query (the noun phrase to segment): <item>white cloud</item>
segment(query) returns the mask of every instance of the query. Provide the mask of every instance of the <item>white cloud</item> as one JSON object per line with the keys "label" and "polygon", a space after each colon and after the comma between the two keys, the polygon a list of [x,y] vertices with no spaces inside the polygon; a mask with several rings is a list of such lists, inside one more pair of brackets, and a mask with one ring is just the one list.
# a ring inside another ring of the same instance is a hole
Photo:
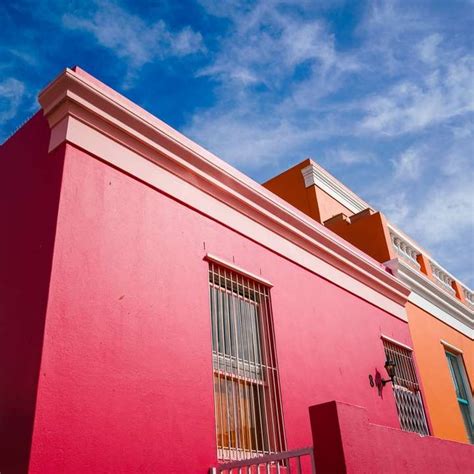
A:
{"label": "white cloud", "polygon": [[387,135],[396,135],[416,132],[425,128],[474,111],[474,56],[464,55],[452,63],[442,66],[423,77],[419,83],[409,79],[403,80],[382,94],[378,94],[365,100],[363,106],[365,110],[365,115],[361,123],[361,130],[368,132],[377,132]]}
{"label": "white cloud", "polygon": [[439,33],[435,33],[426,37],[417,47],[418,53],[421,60],[427,63],[431,64],[435,63],[438,59],[438,47],[442,41],[442,37]]}
{"label": "white cloud", "polygon": [[371,152],[369,152],[352,148],[352,149],[346,146],[342,146],[329,149],[325,152],[324,156],[327,163],[338,163],[348,165],[366,164],[368,167],[370,163],[376,161],[376,156]]}
{"label": "white cloud", "polygon": [[205,144],[208,148],[236,166],[243,166],[249,169],[255,169],[271,163],[275,164],[283,156],[289,159],[293,158],[299,160],[298,151],[302,143],[312,138],[312,134],[305,130],[300,130],[290,123],[284,120],[268,118],[267,120],[258,121],[245,112],[241,115],[237,113],[227,113],[219,109],[217,116],[215,110],[196,115],[185,131],[185,133],[200,142]]}
{"label": "white cloud", "polygon": [[93,13],[64,14],[62,18],[63,26],[68,29],[85,31],[93,35],[97,42],[102,46],[111,50],[119,57],[127,61],[129,73],[132,77],[136,70],[148,63],[165,58],[184,56],[204,51],[205,49],[201,34],[193,30],[188,26],[173,32],[164,21],[149,22],[130,13],[111,1],[101,0],[96,2],[96,9],[92,8]]}
{"label": "white cloud", "polygon": [[10,77],[0,82],[0,121],[6,121],[15,117],[22,102],[25,92],[25,87],[24,83],[14,78]]}
{"label": "white cloud", "polygon": [[[458,176],[455,180],[449,180],[430,187],[423,204],[415,211],[413,218],[407,225],[413,233],[420,236],[423,241],[429,244],[438,244],[456,241],[465,236],[473,239],[474,223],[474,191],[471,178]],[[456,251],[454,246],[451,250]]]}
{"label": "white cloud", "polygon": [[[359,67],[355,56],[342,54],[337,51],[334,36],[321,18],[308,18],[300,12],[287,10],[288,2],[276,1],[234,2],[216,7],[205,2],[205,6],[216,15],[226,16],[231,22],[231,32],[222,42],[210,65],[198,71],[198,76],[208,76],[218,83],[216,106],[204,113],[198,110],[185,128],[185,132],[234,164],[256,168],[289,156],[296,160],[310,142],[326,137],[342,126],[341,120],[336,124],[330,113],[321,118],[317,111],[321,99],[336,91],[346,75],[350,74]],[[298,75],[299,68],[305,69],[302,77]]]}
{"label": "white cloud", "polygon": [[412,146],[406,150],[392,162],[394,167],[394,178],[400,180],[417,180],[420,176],[429,151],[426,146]]}

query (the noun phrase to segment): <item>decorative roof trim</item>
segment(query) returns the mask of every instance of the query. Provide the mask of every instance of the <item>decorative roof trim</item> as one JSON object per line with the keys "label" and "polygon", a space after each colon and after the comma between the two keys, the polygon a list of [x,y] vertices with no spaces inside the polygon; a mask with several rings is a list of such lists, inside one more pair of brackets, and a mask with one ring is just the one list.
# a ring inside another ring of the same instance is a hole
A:
{"label": "decorative roof trim", "polygon": [[315,185],[324,191],[353,213],[357,213],[370,207],[370,206],[334,177],[321,167],[315,163],[311,161],[311,164],[301,170],[304,180],[306,188]]}
{"label": "decorative roof trim", "polygon": [[424,249],[411,238],[397,227],[391,223],[388,223],[388,230],[398,235],[402,238],[407,241],[409,245],[413,247],[415,251],[426,256],[430,262],[437,266],[453,280],[458,282],[463,289],[464,287],[467,291],[474,292],[468,286],[461,282],[452,274],[448,271],[438,262]]}
{"label": "decorative roof trim", "polygon": [[409,301],[418,306],[446,324],[472,339],[474,339],[474,312],[456,298],[450,295],[420,272],[401,260],[392,259],[389,264],[401,281],[411,288],[412,292],[409,297]]}
{"label": "decorative roof trim", "polygon": [[[105,137],[120,145],[229,206],[292,243],[312,254],[398,305],[405,304],[409,292],[408,288],[387,272],[385,267],[355,248],[260,185],[119,94],[85,73],[66,69],[40,93],[39,100],[52,130],[51,134],[50,151],[66,140],[83,148],[82,137],[89,134],[90,152],[94,153],[96,143],[103,143]],[[402,318],[402,310],[394,310],[393,304],[380,305],[380,298],[373,298],[372,303]],[[175,196],[194,208],[194,202],[187,202],[185,196]],[[341,282],[326,275],[322,275],[342,287]],[[101,134],[93,138],[93,131]],[[113,159],[104,155],[104,159]]]}

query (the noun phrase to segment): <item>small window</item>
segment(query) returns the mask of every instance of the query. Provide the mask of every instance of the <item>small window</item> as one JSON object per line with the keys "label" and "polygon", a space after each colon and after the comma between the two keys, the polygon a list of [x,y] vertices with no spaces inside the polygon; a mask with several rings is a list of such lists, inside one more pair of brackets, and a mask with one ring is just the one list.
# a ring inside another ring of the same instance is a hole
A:
{"label": "small window", "polygon": [[457,399],[464,422],[469,440],[471,444],[474,444],[474,426],[472,411],[472,399],[469,392],[470,388],[465,372],[462,356],[447,351],[446,354],[450,371],[454,385]]}
{"label": "small window", "polygon": [[395,363],[395,375],[393,383],[393,390],[396,402],[397,410],[401,428],[405,431],[415,432],[424,435],[429,435],[429,431],[422,399],[412,354],[412,351],[387,340],[383,340],[384,348],[386,357]]}
{"label": "small window", "polygon": [[209,269],[210,305],[212,332],[212,354],[213,358],[215,411],[218,458],[222,460],[244,459],[260,455],[283,451],[285,447],[283,424],[272,321],[269,288],[232,271],[211,262]]}

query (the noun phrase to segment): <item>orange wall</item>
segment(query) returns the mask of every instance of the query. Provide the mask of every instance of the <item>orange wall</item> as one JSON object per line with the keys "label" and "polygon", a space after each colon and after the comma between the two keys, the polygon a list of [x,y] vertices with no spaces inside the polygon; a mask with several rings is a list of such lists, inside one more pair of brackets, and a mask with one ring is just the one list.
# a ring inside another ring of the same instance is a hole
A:
{"label": "orange wall", "polygon": [[325,192],[315,186],[305,187],[304,179],[301,170],[311,164],[311,160],[307,159],[264,183],[263,186],[280,197],[312,218],[321,223],[337,214],[342,213],[350,215],[353,213],[343,206]]}
{"label": "orange wall", "polygon": [[443,323],[415,305],[408,303],[406,308],[418,367],[424,388],[425,400],[432,425],[434,436],[441,438],[468,443],[468,438],[455,394],[454,387],[445,354],[445,348],[439,340],[443,340],[462,350],[464,363],[470,382],[472,392],[472,384],[474,380],[474,342],[465,336]]}
{"label": "orange wall", "polygon": [[310,160],[308,159],[289,169],[277,176],[264,183],[263,186],[289,203],[317,221],[321,223],[314,187],[306,188],[301,170],[310,164]]}
{"label": "orange wall", "polygon": [[382,263],[392,259],[395,256],[391,246],[385,217],[380,212],[372,213],[361,211],[366,214],[355,217],[351,217],[350,220],[344,219],[341,215],[325,222],[325,226],[369,255],[376,260]]}
{"label": "orange wall", "polygon": [[353,213],[336,200],[329,195],[327,193],[316,186],[312,186],[315,191],[317,203],[322,224],[327,220],[338,214],[342,213],[350,217]]}

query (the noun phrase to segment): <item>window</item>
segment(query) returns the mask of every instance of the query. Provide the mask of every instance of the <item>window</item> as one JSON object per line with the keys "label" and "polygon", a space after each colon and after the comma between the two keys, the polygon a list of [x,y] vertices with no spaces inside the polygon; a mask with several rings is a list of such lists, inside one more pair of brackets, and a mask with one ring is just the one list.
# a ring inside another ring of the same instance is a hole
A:
{"label": "window", "polygon": [[272,321],[269,288],[266,286],[211,262],[209,269],[210,305],[212,332],[212,355],[213,359],[216,432],[219,459],[243,459],[255,456],[284,450],[285,444]]}
{"label": "window", "polygon": [[429,435],[429,431],[427,423],[414,363],[411,350],[407,349],[387,340],[383,340],[384,348],[386,357],[395,363],[395,375],[393,383],[393,390],[396,401],[397,410],[401,428],[405,431],[416,432],[423,435]]}
{"label": "window", "polygon": [[470,443],[474,444],[474,433],[471,398],[469,392],[470,387],[465,373],[464,366],[461,355],[457,355],[450,352],[446,352],[448,363],[455,389],[456,395]]}

